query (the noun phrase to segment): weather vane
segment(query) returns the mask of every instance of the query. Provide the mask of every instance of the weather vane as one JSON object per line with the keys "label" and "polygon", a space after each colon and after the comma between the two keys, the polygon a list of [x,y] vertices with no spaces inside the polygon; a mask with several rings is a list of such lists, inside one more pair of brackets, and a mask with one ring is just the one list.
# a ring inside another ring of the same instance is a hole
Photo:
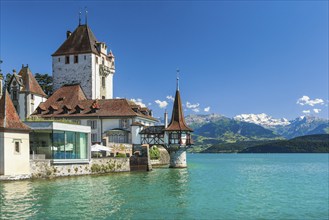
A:
{"label": "weather vane", "polygon": [[177,83],[176,86],[178,91],[179,89],[179,76],[180,70],[177,68],[176,72],[177,70],[177,76],[176,81],[177,79]]}

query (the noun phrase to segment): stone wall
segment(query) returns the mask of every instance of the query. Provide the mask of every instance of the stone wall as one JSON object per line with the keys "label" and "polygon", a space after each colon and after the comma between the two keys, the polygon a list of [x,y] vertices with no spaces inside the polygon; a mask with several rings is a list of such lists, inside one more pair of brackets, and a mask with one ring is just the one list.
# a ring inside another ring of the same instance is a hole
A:
{"label": "stone wall", "polygon": [[162,146],[161,145],[157,145],[157,147],[160,153],[160,158],[157,160],[151,160],[152,167],[153,166],[165,166],[169,165],[170,160],[170,156],[167,150]]}
{"label": "stone wall", "polygon": [[64,176],[72,176],[81,175],[98,174],[116,172],[126,172],[130,171],[129,158],[93,158],[90,163],[84,164],[51,164],[51,160],[31,160],[30,163],[31,174],[32,178],[48,178]]}

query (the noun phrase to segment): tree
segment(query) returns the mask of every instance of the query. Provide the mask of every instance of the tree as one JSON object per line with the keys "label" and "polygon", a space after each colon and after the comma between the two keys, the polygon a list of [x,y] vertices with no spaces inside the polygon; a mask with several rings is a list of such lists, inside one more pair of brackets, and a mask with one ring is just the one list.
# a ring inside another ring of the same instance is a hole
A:
{"label": "tree", "polygon": [[42,88],[46,95],[51,96],[53,91],[53,77],[47,74],[43,74],[37,73],[35,74],[35,78],[39,84],[41,88]]}

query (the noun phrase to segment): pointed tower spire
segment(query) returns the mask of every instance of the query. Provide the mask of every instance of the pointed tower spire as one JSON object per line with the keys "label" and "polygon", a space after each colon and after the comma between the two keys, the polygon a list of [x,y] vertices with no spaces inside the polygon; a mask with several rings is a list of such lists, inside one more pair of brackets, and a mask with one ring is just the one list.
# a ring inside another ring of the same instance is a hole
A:
{"label": "pointed tower spire", "polygon": [[179,75],[179,69],[177,72],[177,87],[175,97],[172,114],[171,121],[169,125],[166,129],[166,131],[194,131],[186,125],[184,117],[182,105],[179,88],[179,78],[178,73]]}

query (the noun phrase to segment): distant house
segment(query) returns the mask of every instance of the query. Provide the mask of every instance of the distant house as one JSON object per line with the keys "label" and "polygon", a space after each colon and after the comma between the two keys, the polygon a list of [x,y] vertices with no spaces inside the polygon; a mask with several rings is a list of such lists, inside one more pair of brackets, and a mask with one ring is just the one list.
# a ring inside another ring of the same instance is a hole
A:
{"label": "distant house", "polygon": [[21,175],[30,174],[29,153],[30,153],[29,142],[29,135],[30,129],[26,124],[22,123],[16,111],[13,103],[10,98],[9,94],[5,91],[0,100],[0,175]]}
{"label": "distant house", "polygon": [[7,87],[16,110],[21,120],[25,120],[27,118],[33,113],[40,103],[46,101],[47,96],[42,89],[34,77],[31,71],[28,66],[22,66],[22,68],[17,75],[15,71],[14,71],[13,75],[8,84]]}

